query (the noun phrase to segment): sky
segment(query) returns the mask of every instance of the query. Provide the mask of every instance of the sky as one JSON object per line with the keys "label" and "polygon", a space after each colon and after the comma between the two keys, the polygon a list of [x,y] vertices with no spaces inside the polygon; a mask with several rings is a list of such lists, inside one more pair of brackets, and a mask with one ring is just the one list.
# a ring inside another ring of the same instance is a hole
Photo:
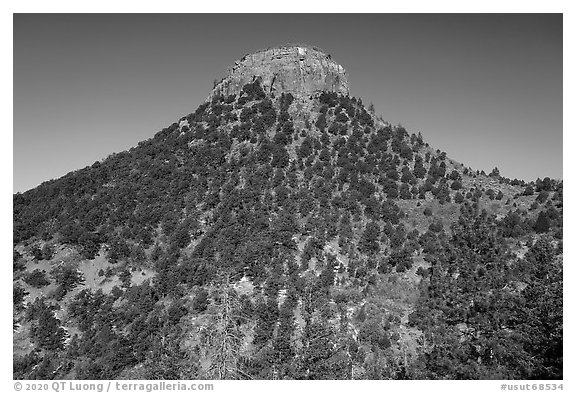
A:
{"label": "sky", "polygon": [[393,124],[401,124],[411,133],[421,132],[426,142],[467,166],[488,172],[497,166],[503,176],[528,180],[545,177],[562,178],[563,14],[16,14],[13,18],[13,192],[21,192],[134,146],[196,109],[209,95],[214,80],[223,77],[230,66],[244,55],[268,47],[288,43],[305,43],[321,48],[346,69],[351,95],[362,99],[365,105],[373,103],[377,114]]}

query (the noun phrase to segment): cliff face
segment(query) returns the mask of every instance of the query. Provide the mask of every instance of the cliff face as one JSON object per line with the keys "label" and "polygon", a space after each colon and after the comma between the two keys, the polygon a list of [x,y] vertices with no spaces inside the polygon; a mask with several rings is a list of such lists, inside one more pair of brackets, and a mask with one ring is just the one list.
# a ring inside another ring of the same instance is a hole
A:
{"label": "cliff face", "polygon": [[348,82],[344,68],[333,60],[330,56],[315,48],[305,46],[291,45],[268,49],[251,54],[245,56],[234,64],[229,71],[227,76],[217,84],[210,95],[209,99],[218,94],[227,95],[239,93],[244,85],[251,82],[256,78],[260,78],[261,84],[267,93],[278,95],[282,93],[291,93],[298,98],[306,98],[320,91],[325,91],[341,93],[345,95],[349,94]]}

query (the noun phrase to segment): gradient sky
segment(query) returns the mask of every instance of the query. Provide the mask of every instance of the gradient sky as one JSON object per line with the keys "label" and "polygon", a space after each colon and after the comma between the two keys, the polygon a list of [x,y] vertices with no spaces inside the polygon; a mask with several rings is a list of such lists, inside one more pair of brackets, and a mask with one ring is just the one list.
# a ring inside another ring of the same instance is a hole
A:
{"label": "gradient sky", "polygon": [[448,156],[473,168],[489,171],[496,165],[504,176],[529,180],[547,176],[562,179],[562,14],[497,15],[493,14],[337,14],[333,15],[247,14],[225,15],[171,14],[82,14],[15,14],[14,19],[14,192],[21,192],[133,146],[195,109],[208,96],[214,79],[220,79],[234,62],[245,54],[267,47],[290,42],[302,42],[322,48],[346,69],[352,95],[375,105],[376,112],[392,123],[404,125],[410,133],[420,131],[431,145],[447,152]]}

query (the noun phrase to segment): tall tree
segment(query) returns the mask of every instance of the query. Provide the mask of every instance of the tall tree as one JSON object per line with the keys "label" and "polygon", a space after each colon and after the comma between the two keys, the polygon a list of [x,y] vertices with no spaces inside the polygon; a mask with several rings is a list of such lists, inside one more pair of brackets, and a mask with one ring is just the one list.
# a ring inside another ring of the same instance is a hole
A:
{"label": "tall tree", "polygon": [[210,325],[204,327],[201,334],[203,345],[203,354],[209,362],[205,374],[212,379],[238,379],[242,377],[239,365],[240,351],[244,336],[239,327],[241,322],[245,322],[246,317],[243,315],[241,302],[238,295],[231,285],[229,276],[225,275],[218,279],[219,283],[215,292],[216,301],[213,307],[207,311],[211,317]]}

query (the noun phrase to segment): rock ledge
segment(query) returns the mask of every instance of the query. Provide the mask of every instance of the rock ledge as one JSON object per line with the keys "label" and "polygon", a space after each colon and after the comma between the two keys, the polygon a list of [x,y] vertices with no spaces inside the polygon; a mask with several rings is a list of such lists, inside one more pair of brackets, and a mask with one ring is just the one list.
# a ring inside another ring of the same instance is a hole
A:
{"label": "rock ledge", "polygon": [[222,95],[239,94],[243,86],[259,78],[263,87],[267,93],[272,93],[277,96],[283,93],[292,93],[295,97],[303,99],[322,91],[337,92],[345,95],[349,95],[349,88],[345,70],[328,55],[317,48],[305,45],[285,45],[259,51],[245,56],[236,62],[229,70],[228,75],[216,84],[208,99],[216,95]]}

